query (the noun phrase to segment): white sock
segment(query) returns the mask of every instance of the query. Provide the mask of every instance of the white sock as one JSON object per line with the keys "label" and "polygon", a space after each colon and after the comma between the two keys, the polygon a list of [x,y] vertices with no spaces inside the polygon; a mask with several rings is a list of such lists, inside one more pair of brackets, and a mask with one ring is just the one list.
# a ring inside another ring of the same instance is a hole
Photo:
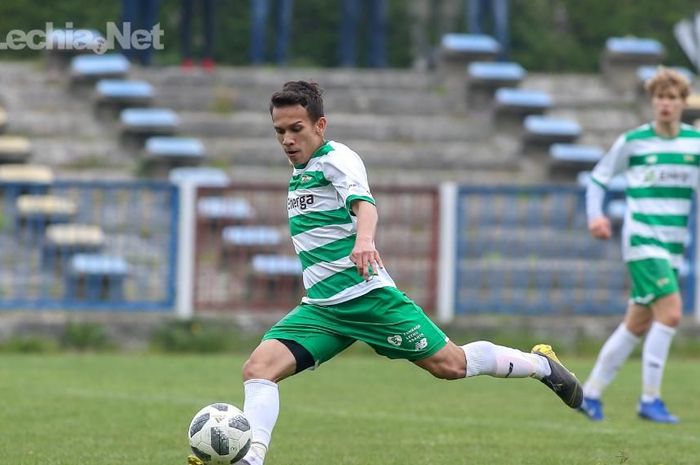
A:
{"label": "white sock", "polygon": [[643,346],[642,361],[642,401],[649,402],[661,396],[661,386],[665,364],[668,356],[670,346],[676,332],[675,328],[670,327],[655,321],[652,324]]}
{"label": "white sock", "polygon": [[247,461],[249,465],[262,465],[271,439],[271,435],[279,413],[279,392],[278,385],[274,382],[262,379],[251,379],[244,383],[245,398],[243,412],[251,424],[252,434],[252,444],[250,449],[243,460]]}
{"label": "white sock", "polygon": [[641,339],[628,330],[623,323],[618,326],[602,347],[592,371],[585,383],[584,382],[583,391],[585,397],[597,399],[601,397],[604,390],[615,377],[619,369],[629,356]]}
{"label": "white sock", "polygon": [[482,375],[487,375],[502,378],[513,378],[534,377],[539,379],[550,374],[551,370],[548,362],[544,357],[534,354],[522,352],[518,350],[502,346],[499,346],[487,341],[476,341],[462,346],[466,356],[467,364],[467,377]]}

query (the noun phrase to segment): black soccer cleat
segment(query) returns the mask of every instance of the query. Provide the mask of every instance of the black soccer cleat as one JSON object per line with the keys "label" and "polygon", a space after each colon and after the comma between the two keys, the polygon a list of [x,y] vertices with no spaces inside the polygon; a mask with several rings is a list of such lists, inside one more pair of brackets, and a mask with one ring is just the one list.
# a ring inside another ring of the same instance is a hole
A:
{"label": "black soccer cleat", "polygon": [[581,386],[575,375],[563,366],[550,346],[545,344],[538,344],[532,348],[531,353],[546,357],[551,369],[551,374],[541,379],[544,384],[557,394],[564,403],[573,409],[577,409],[581,406],[583,399],[583,391]]}

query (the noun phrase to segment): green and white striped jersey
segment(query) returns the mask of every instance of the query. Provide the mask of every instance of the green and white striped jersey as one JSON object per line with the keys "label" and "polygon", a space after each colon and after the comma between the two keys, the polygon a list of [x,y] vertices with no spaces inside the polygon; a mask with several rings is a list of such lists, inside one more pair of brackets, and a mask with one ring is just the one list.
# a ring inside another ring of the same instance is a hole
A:
{"label": "green and white striped jersey", "polygon": [[375,204],[369,188],[365,167],[358,154],[342,144],[332,141],[327,141],[313,153],[308,163],[294,166],[293,174],[289,184],[287,206],[292,241],[301,262],[303,271],[303,280],[307,295],[303,298],[303,302],[322,305],[338,304],[363,295],[374,289],[387,286],[395,287],[394,282],[384,269],[374,270],[378,273],[367,282],[358,274],[356,265],[348,258],[355,244],[357,219],[351,212],[351,202],[360,199]]}
{"label": "green and white striped jersey", "polygon": [[677,269],[681,266],[684,248],[688,235],[688,222],[693,194],[700,182],[700,132],[691,126],[682,123],[679,135],[672,138],[665,138],[657,135],[652,124],[645,124],[620,136],[608,152],[595,167],[590,178],[604,189],[615,175],[623,172],[627,183],[626,193],[627,205],[622,234],[623,257],[626,262],[650,258],[669,259],[673,267]]}

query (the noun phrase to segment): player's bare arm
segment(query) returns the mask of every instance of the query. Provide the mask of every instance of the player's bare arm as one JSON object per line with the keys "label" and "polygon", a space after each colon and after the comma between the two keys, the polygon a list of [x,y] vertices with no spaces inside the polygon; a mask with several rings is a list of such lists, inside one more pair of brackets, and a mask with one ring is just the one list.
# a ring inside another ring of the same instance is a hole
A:
{"label": "player's bare arm", "polygon": [[378,218],[378,214],[375,206],[368,202],[361,200],[357,200],[352,203],[352,209],[357,218],[357,233],[354,247],[349,258],[357,265],[358,274],[362,275],[365,280],[369,280],[371,276],[370,271],[370,266],[373,274],[380,268],[384,267],[379,253],[376,249],[374,240]]}

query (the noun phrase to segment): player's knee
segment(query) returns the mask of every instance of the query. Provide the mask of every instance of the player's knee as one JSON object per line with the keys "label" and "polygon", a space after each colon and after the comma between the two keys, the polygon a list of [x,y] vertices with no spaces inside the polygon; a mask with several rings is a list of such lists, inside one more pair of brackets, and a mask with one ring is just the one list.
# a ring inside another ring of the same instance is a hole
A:
{"label": "player's knee", "polygon": [[659,322],[665,325],[673,328],[677,327],[680,323],[682,316],[680,311],[676,312],[669,312],[665,314],[659,318]]}
{"label": "player's knee", "polygon": [[251,379],[261,379],[264,365],[255,360],[255,358],[251,356],[251,357],[247,359],[242,368],[242,377],[245,382]]}

